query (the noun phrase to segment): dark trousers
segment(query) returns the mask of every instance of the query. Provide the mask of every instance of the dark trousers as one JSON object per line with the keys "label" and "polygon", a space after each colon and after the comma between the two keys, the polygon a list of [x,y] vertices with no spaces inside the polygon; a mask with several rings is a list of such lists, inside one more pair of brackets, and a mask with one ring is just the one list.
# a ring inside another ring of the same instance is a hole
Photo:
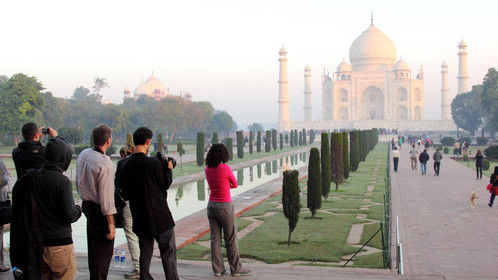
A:
{"label": "dark trousers", "polygon": [[179,279],[177,271],[176,249],[176,245],[174,231],[174,227],[172,229],[165,231],[154,236],[138,235],[140,251],[140,279],[147,279],[145,280],[153,279],[150,273],[150,267],[153,251],[154,239],[158,243],[163,269],[167,280],[175,280]]}
{"label": "dark trousers", "polygon": [[83,201],[82,209],[87,219],[87,234],[88,256],[88,263],[90,275],[90,280],[103,280],[107,279],[110,263],[112,259],[114,244],[114,240],[109,240],[105,237],[109,232],[106,217],[102,214],[100,205],[89,201]]}
{"label": "dark trousers", "polygon": [[477,179],[482,179],[482,165],[476,165],[476,173]]}
{"label": "dark trousers", "polygon": [[489,205],[492,206],[494,202],[496,194],[495,193],[493,189],[493,193],[492,191],[490,198]]}
{"label": "dark trousers", "polygon": [[434,162],[434,170],[436,175],[439,175],[440,167],[440,162]]}
{"label": "dark trousers", "polygon": [[398,171],[398,167],[399,159],[398,157],[394,157],[393,159],[394,167],[394,171],[396,172]]}

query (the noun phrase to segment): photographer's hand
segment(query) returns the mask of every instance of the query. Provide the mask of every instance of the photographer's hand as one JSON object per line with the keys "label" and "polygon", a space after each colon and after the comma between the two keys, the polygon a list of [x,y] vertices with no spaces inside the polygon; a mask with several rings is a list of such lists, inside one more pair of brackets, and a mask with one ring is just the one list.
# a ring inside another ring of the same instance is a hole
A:
{"label": "photographer's hand", "polygon": [[173,170],[174,166],[173,168],[173,162],[172,161],[168,161],[168,168],[171,170]]}
{"label": "photographer's hand", "polygon": [[54,138],[58,136],[57,131],[55,129],[48,127],[47,128],[49,132],[49,134],[48,134],[50,138]]}

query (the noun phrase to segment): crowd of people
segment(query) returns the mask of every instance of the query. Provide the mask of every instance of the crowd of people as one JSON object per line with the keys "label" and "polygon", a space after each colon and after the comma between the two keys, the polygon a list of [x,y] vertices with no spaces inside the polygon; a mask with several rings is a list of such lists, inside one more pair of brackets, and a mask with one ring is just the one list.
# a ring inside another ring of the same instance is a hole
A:
{"label": "crowd of people", "polygon": [[[174,231],[175,223],[167,202],[167,191],[173,180],[173,170],[176,164],[172,158],[168,158],[159,153],[149,156],[153,133],[149,128],[141,127],[133,133],[133,145],[127,145],[120,149],[121,158],[116,168],[106,152],[112,145],[112,129],[104,124],[95,127],[91,134],[92,148],[85,149],[78,155],[76,165],[76,188],[82,202],[76,203],[73,196],[72,181],[64,175],[73,158],[72,147],[51,128],[40,128],[34,123],[26,123],[22,129],[23,141],[12,152],[17,174],[17,180],[12,191],[11,218],[6,221],[1,220],[10,206],[8,191],[10,174],[0,159],[0,223],[10,223],[10,258],[15,278],[21,279],[74,279],[77,271],[71,225],[84,215],[87,221],[86,230],[90,279],[107,279],[115,244],[116,228],[124,228],[134,269],[123,276],[128,279],[153,279],[150,270],[154,241],[158,243],[165,279],[179,279],[177,268],[175,235]],[[218,276],[226,274],[221,251],[221,238],[224,236],[231,276],[248,276],[252,272],[241,265],[237,242],[237,225],[230,193],[231,188],[237,188],[237,182],[230,167],[226,164],[230,157],[224,144],[214,144],[207,153],[205,174],[211,191],[207,211],[211,234],[211,256],[213,275]],[[3,263],[3,252],[0,256],[0,272],[11,270]],[[45,133],[50,137],[45,147],[40,141]],[[0,232],[3,236],[3,225]]]}

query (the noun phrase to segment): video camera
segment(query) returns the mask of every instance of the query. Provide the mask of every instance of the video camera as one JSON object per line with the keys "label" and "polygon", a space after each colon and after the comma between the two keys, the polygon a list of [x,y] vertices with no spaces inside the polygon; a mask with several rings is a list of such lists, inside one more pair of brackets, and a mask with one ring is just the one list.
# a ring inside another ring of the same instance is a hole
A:
{"label": "video camera", "polygon": [[173,168],[173,169],[175,168],[177,164],[175,159],[172,157],[166,157],[159,152],[158,151],[157,155],[156,155],[159,160],[168,162],[172,162]]}

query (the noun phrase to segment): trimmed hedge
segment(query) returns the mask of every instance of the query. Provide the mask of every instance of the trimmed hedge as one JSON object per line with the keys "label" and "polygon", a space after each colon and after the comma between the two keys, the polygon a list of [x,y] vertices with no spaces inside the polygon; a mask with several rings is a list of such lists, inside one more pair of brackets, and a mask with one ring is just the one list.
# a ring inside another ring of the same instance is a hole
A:
{"label": "trimmed hedge", "polygon": [[204,132],[198,132],[197,135],[197,142],[196,153],[197,165],[199,166],[203,166],[204,164],[205,143],[205,136]]}
{"label": "trimmed hedge", "polygon": [[350,163],[351,171],[355,171],[358,169],[360,160],[360,149],[359,136],[359,132],[357,131],[351,131],[350,134]]}
{"label": "trimmed hedge", "polygon": [[322,177],[322,195],[326,201],[330,192],[331,176],[331,170],[330,166],[331,162],[330,157],[330,153],[329,136],[327,132],[325,132],[321,134],[321,165],[322,173],[321,171]]}
{"label": "trimmed hedge", "polygon": [[492,159],[498,159],[498,145],[492,145],[490,146],[484,150],[484,154],[485,154],[487,158]]}
{"label": "trimmed hedge", "polygon": [[477,143],[479,146],[483,146],[487,145],[489,141],[488,138],[484,137],[477,137],[476,139]]}
{"label": "trimmed hedge", "polygon": [[349,157],[349,141],[348,132],[346,131],[347,132],[343,132],[343,171],[344,179],[348,179],[349,177],[350,168]]}
{"label": "trimmed hedge", "polygon": [[261,141],[262,143],[261,136],[261,131],[257,131],[256,149],[256,150],[259,154],[261,151]]}
{"label": "trimmed hedge", "polygon": [[333,133],[331,137],[331,180],[335,183],[336,187],[336,192],[338,189],[340,184],[342,184],[344,179],[343,174],[343,167],[344,163],[343,154],[343,137],[342,133]]}
{"label": "trimmed hedge", "polygon": [[446,136],[446,137],[441,138],[440,143],[444,146],[453,146],[455,144],[456,140],[452,137],[450,137]]}
{"label": "trimmed hedge", "polygon": [[311,218],[313,218],[317,210],[321,208],[321,198],[322,190],[320,159],[320,154],[318,148],[313,148],[310,150],[310,154],[308,168],[307,194],[307,207],[310,211],[312,213]]}
{"label": "trimmed hedge", "polygon": [[277,149],[277,142],[278,144],[277,139],[278,141],[277,136],[277,130],[273,129],[272,130],[272,146],[274,151],[278,150]]}
{"label": "trimmed hedge", "polygon": [[282,200],[284,216],[288,219],[289,230],[288,237],[288,246],[290,246],[291,235],[295,228],[298,222],[299,218],[299,213],[302,206],[300,202],[299,173],[295,170],[289,170],[283,172],[283,187]]}
{"label": "trimmed hedge", "polygon": [[270,152],[271,150],[271,134],[272,134],[270,130],[268,130],[266,131],[265,142],[265,152]]}
{"label": "trimmed hedge", "polygon": [[226,138],[225,140],[227,149],[229,153],[230,157],[230,160],[233,160],[233,139],[231,138]]}
{"label": "trimmed hedge", "polygon": [[243,158],[244,156],[244,141],[243,132],[241,129],[240,131],[236,131],[237,150],[237,157],[239,158]]}
{"label": "trimmed hedge", "polygon": [[253,131],[250,131],[249,134],[249,152],[252,156],[253,150],[253,141],[254,135]]}

